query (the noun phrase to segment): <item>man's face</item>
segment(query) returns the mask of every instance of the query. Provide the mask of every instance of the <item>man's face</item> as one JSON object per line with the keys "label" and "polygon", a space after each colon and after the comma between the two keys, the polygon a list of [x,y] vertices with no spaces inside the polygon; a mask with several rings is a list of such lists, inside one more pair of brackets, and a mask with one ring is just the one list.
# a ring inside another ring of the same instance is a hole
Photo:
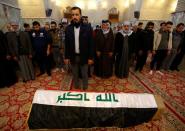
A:
{"label": "man's face", "polygon": [[86,17],[84,18],[82,18],[83,23],[88,24],[88,18]]}
{"label": "man's face", "polygon": [[39,31],[40,30],[40,26],[38,25],[34,25],[33,28],[35,31]]}
{"label": "man's face", "polygon": [[73,22],[78,23],[80,22],[81,15],[79,10],[77,9],[71,11],[72,13],[72,18]]}
{"label": "man's face", "polygon": [[129,25],[124,25],[123,28],[124,30],[128,31],[129,29]]}
{"label": "man's face", "polygon": [[7,24],[7,30],[10,31],[12,30],[12,26],[9,24]]}
{"label": "man's face", "polygon": [[30,29],[31,31],[30,26],[26,27],[25,26],[25,31],[30,31]]}
{"label": "man's face", "polygon": [[51,24],[51,29],[55,30],[57,28],[56,24]]}
{"label": "man's face", "polygon": [[176,28],[177,32],[182,32],[184,30],[184,26],[182,25]]}
{"label": "man's face", "polygon": [[164,31],[165,28],[167,26],[164,24],[162,24],[161,27]]}
{"label": "man's face", "polygon": [[153,30],[154,26],[153,25],[149,25],[148,28],[148,30]]}
{"label": "man's face", "polygon": [[173,25],[168,24],[165,26],[165,31],[169,31],[170,33],[172,26]]}
{"label": "man's face", "polygon": [[104,30],[108,30],[109,28],[109,24],[107,23],[102,23],[102,29]]}
{"label": "man's face", "polygon": [[141,24],[137,27],[140,29],[142,29],[143,25],[144,24]]}
{"label": "man's face", "polygon": [[50,28],[50,27],[47,23],[44,27],[47,32]]}
{"label": "man's face", "polygon": [[13,31],[17,31],[19,26],[17,24],[13,24],[11,25],[13,30]]}

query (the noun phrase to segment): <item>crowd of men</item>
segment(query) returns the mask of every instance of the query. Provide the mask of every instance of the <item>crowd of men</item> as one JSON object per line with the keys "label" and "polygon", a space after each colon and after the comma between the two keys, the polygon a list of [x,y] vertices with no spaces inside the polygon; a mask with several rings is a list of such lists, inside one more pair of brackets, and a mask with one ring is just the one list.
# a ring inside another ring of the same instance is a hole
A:
{"label": "crowd of men", "polygon": [[[77,7],[73,7],[71,10],[72,14],[72,19],[69,25],[67,20],[63,19],[62,23],[58,24],[54,21],[44,24],[46,25],[42,28],[39,22],[35,21],[32,24],[32,29],[28,23],[24,23],[24,31],[20,31],[18,23],[12,22],[7,25],[7,33],[0,32],[0,87],[9,86],[17,82],[20,76],[24,82],[32,80],[46,72],[51,77],[51,70],[63,72],[65,71],[65,67],[71,67],[74,81],[74,87],[77,88],[88,89],[88,78],[93,74],[102,78],[109,78],[114,74],[119,78],[128,78],[130,66],[135,62],[135,71],[141,72],[149,55],[152,54],[149,74],[154,74],[154,68],[159,75],[164,75],[161,69],[168,70],[175,70],[179,71],[178,67],[182,60],[185,52],[185,37],[184,24],[180,23],[172,30],[173,24],[171,21],[161,23],[159,30],[154,32],[154,23],[150,21],[147,23],[145,28],[143,29],[143,23],[141,22],[136,26],[131,26],[130,22],[126,21],[111,29],[111,22],[108,20],[102,20],[101,26],[97,25],[95,30],[92,29],[91,25],[88,21],[87,16],[83,17],[82,18],[81,9]],[[16,74],[19,69],[20,75]],[[80,79],[82,79],[82,84],[81,86]],[[40,71],[36,70],[38,66]]]}

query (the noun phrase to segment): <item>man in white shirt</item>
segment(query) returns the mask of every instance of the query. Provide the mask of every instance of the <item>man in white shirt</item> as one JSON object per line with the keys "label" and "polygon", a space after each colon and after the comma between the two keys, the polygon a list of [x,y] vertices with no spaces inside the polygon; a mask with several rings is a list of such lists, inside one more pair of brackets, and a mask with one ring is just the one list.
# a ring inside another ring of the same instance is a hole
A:
{"label": "man in white shirt", "polygon": [[80,88],[80,82],[79,75],[79,71],[81,71],[82,77],[82,87],[84,90],[88,88],[88,63],[90,66],[93,62],[93,51],[94,51],[93,47],[92,34],[92,30],[89,24],[83,24],[81,21],[81,9],[78,7],[73,7],[71,10],[72,16],[72,20],[70,25],[66,28],[65,43],[65,61],[64,59],[65,64],[67,64],[71,63],[72,67],[72,71],[74,82],[74,87],[76,88]]}

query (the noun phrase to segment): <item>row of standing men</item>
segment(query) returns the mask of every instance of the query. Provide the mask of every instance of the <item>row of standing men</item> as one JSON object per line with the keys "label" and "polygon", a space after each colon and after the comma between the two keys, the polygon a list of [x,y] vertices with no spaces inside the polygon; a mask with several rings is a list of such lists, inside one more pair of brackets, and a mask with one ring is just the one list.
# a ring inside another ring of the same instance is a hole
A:
{"label": "row of standing men", "polygon": [[[15,22],[11,23],[12,29],[4,35],[1,31],[1,79],[1,87],[8,86],[17,81],[16,72],[16,64],[21,71],[21,75],[24,81],[33,80],[35,79],[35,71],[33,66],[36,62],[40,69],[40,75],[44,74],[45,70],[49,76],[51,75],[52,57],[56,63],[56,67],[62,70],[64,66],[64,61],[67,66],[70,62],[72,69],[74,80],[74,84],[75,88],[79,88],[80,85],[79,80],[80,73],[82,78],[83,88],[85,90],[88,86],[88,78],[87,73],[88,69],[88,65],[94,65],[94,74],[103,78],[108,78],[112,76],[113,72],[113,65],[115,62],[115,75],[119,78],[127,78],[129,74],[129,68],[132,63],[132,59],[136,59],[136,64],[135,71],[142,71],[144,65],[145,65],[148,54],[148,52],[153,52],[153,58],[151,64],[151,69],[150,74],[153,74],[153,69],[155,64],[157,65],[156,69],[158,73],[162,75],[162,72],[159,71],[163,62],[163,67],[166,69],[176,70],[184,55],[184,33],[183,35],[184,24],[180,23],[173,32],[170,32],[172,26],[172,22],[161,23],[161,30],[154,33],[153,29],[155,24],[152,22],[148,22],[144,30],[139,28],[136,30],[131,30],[129,22],[124,22],[121,30],[116,32],[112,31],[110,23],[108,20],[102,20],[101,29],[95,29],[94,32],[89,24],[82,21],[74,16],[70,25],[67,26],[67,23],[63,23],[61,28],[57,30],[57,26],[56,22],[51,22],[51,29],[49,30],[40,28],[40,23],[36,21],[33,24],[33,31],[29,30],[29,25],[25,23],[25,31],[18,31],[18,26]],[[80,13],[79,9],[74,8],[72,13]]]}

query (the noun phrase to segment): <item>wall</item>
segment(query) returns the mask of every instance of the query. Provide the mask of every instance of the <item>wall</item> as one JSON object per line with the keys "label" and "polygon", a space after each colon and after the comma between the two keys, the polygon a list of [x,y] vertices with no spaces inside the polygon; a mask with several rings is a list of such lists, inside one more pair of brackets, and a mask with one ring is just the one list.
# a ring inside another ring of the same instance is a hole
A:
{"label": "wall", "polygon": [[4,31],[6,31],[6,24],[12,21],[14,21],[20,23],[20,9],[18,8],[18,4],[17,0],[1,0],[0,3],[0,29]]}
{"label": "wall", "polygon": [[89,20],[91,23],[98,24],[100,23],[102,19],[108,19],[108,12],[111,8],[116,7],[119,11],[119,21],[122,22],[126,20],[133,20],[134,16],[134,8],[136,7],[135,3],[139,2],[137,1],[142,1],[139,3],[142,3],[141,8],[140,20],[144,21],[149,20],[161,21],[162,20],[170,20],[171,12],[175,11],[176,3],[177,5],[177,0],[125,0],[17,0],[19,1],[19,5],[22,11],[21,12],[22,18],[26,21],[32,21],[36,19],[42,21],[49,20],[47,19],[46,18],[45,9],[47,8],[51,8],[52,10],[52,15],[48,18],[58,21],[63,17],[63,12],[67,6],[78,6],[82,8],[82,14],[85,15],[89,16]]}
{"label": "wall", "polygon": [[177,4],[177,0],[143,0],[143,2],[141,10],[141,15],[140,20],[170,20],[171,16],[171,13],[174,12]]}
{"label": "wall", "polygon": [[[82,15],[86,15],[89,17],[89,21],[92,23],[99,23],[103,20],[101,19],[108,19],[108,12],[111,8],[116,7],[119,11],[120,15],[119,16],[119,20],[122,22],[124,20],[132,19],[133,18],[133,14],[134,4],[136,0],[69,0],[55,0],[56,4],[61,8],[61,12],[63,13],[63,10],[68,6],[72,6],[70,7],[76,6],[80,7],[82,10]],[[131,6],[130,7],[130,8],[127,7]]]}
{"label": "wall", "polygon": [[61,8],[55,5],[57,4],[54,2],[51,1],[53,0],[45,0],[45,9],[48,8],[52,9],[52,13],[50,17],[50,18],[54,20],[59,21],[61,20],[62,16]]}
{"label": "wall", "polygon": [[[56,21],[60,21],[60,20],[62,16],[61,11],[60,13],[60,9],[59,7],[55,5],[56,4],[50,1],[52,0],[18,0],[20,8],[21,8],[21,11],[22,23],[26,22],[30,24],[34,21],[36,20],[40,22],[42,26],[46,22],[50,22],[52,20]],[[51,8],[52,9],[52,13],[50,17],[46,17],[46,12],[45,12],[47,8]]]}
{"label": "wall", "polygon": [[18,0],[19,4],[19,6],[21,9],[21,17],[24,18],[44,18],[46,17],[45,13],[45,9],[43,0]]}
{"label": "wall", "polygon": [[171,15],[173,23],[176,25],[181,22],[185,24],[185,0],[178,0],[177,7],[176,6],[176,11],[172,13],[172,17]]}
{"label": "wall", "polygon": [[1,3],[5,3],[15,7],[18,8],[19,7],[18,4],[18,0],[0,0]]}
{"label": "wall", "polygon": [[177,12],[181,11],[185,11],[185,0],[178,0],[176,11]]}

